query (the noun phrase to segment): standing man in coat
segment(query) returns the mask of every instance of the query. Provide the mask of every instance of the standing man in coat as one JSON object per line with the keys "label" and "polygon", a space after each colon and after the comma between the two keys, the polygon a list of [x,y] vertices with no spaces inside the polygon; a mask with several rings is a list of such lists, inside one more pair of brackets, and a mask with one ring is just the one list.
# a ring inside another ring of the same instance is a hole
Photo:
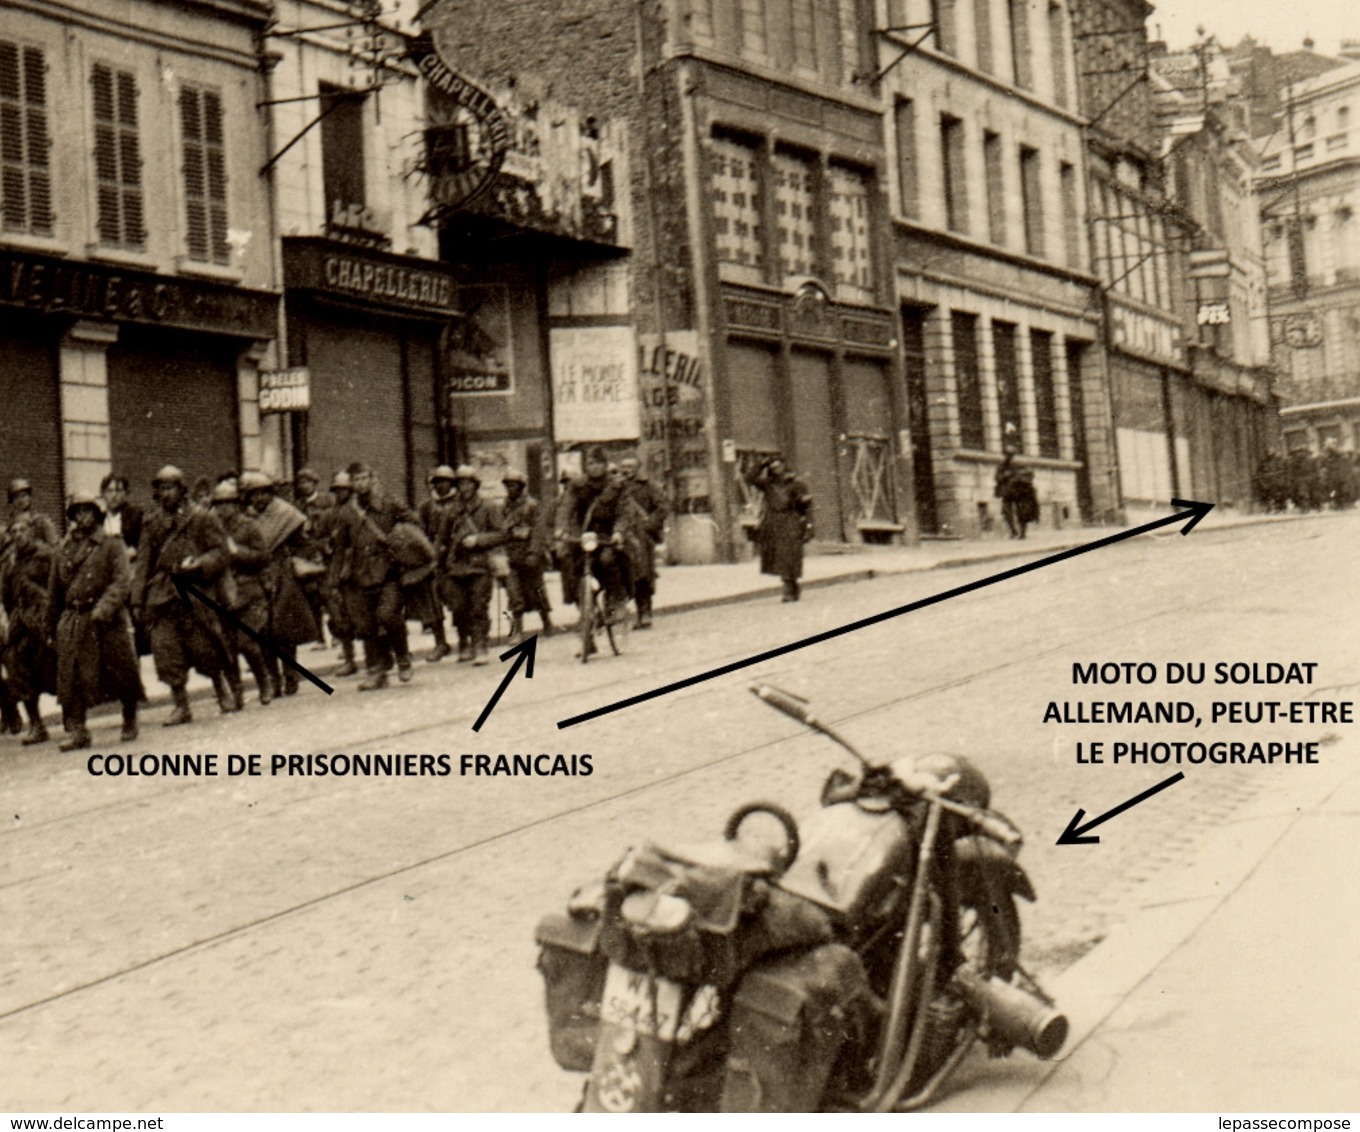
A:
{"label": "standing man in coat", "polygon": [[[270,555],[253,513],[243,508],[237,483],[227,479],[214,487],[211,506],[227,533],[231,560],[230,569],[235,580],[235,600],[226,607],[244,627],[267,638],[269,630],[269,601],[263,578],[270,565]],[[266,652],[256,640],[233,625],[223,625],[228,654],[226,677],[237,699],[243,696],[239,660],[243,655],[256,682],[261,706],[266,706],[280,694],[277,660]]]}
{"label": "standing man in coat", "polygon": [[144,516],[141,508],[131,502],[128,497],[129,483],[127,477],[111,473],[103,477],[100,488],[100,493],[104,509],[102,522],[106,534],[121,539],[126,549],[128,558],[134,558],[139,545]]}
{"label": "standing man in coat", "polygon": [[336,471],[331,482],[332,505],[317,517],[315,530],[323,557],[325,569],[322,585],[326,608],[333,637],[341,644],[342,664],[333,675],[347,678],[357,673],[354,643],[356,637],[353,592],[349,582],[348,555],[337,552],[337,531],[349,509],[353,494],[352,481],[347,471]]}
{"label": "standing man in coat", "polygon": [[748,482],[762,493],[763,511],[756,533],[760,554],[760,572],[779,576],[783,584],[783,602],[798,601],[801,595],[800,582],[803,569],[804,545],[811,538],[813,530],[812,513],[813,500],[806,486],[787,465],[782,456],[775,454],[764,459],[753,474],[747,474]]}
{"label": "standing man in coat", "polygon": [[358,690],[369,691],[386,688],[394,662],[401,682],[409,682],[413,674],[400,581],[402,570],[391,549],[391,535],[397,523],[418,523],[418,517],[409,507],[384,495],[378,475],[368,465],[356,462],[347,469],[354,489],[354,500],[341,509],[335,527],[336,552],[341,555],[345,574],[341,581],[352,587],[356,632],[363,640],[367,675]]}
{"label": "standing man in coat", "polygon": [[459,660],[481,665],[489,663],[490,606],[494,579],[489,551],[505,542],[497,509],[479,496],[481,482],[477,471],[469,465],[461,465],[455,473],[455,499],[442,515],[436,541],[436,560],[453,600],[453,620],[459,639]]}
{"label": "standing man in coat", "polygon": [[311,468],[303,467],[294,476],[293,503],[305,516],[305,526],[295,542],[295,552],[300,562],[308,564],[297,578],[299,586],[310,609],[317,633],[317,648],[325,648],[325,631],[324,626],[325,604],[323,590],[324,567],[323,554],[318,528],[321,516],[333,506],[333,498],[319,490],[320,479]]}
{"label": "standing man in coat", "polygon": [[[416,590],[413,604],[419,608],[423,626],[434,635],[435,646],[426,659],[430,662],[438,662],[451,653],[444,625],[443,609],[445,604],[453,605],[452,595],[448,593],[441,575],[435,570],[422,582],[407,591]],[[436,542],[443,515],[456,501],[455,483],[456,473],[449,465],[440,465],[430,472],[428,478],[430,497],[421,504],[418,511],[421,526],[431,543]]]}
{"label": "standing man in coat", "polygon": [[[32,524],[36,538],[52,548],[60,542],[56,525],[50,517],[33,510],[33,489],[29,480],[22,478],[16,478],[10,482],[8,490],[8,501],[10,508],[7,538],[13,539],[19,525],[26,522]],[[0,552],[4,549],[5,541],[0,539]]]}
{"label": "standing man in coat", "polygon": [[554,630],[551,618],[551,608],[544,582],[546,551],[543,526],[540,520],[539,501],[527,493],[527,478],[522,471],[510,467],[502,476],[506,495],[501,511],[501,528],[504,535],[509,572],[505,579],[509,607],[512,619],[511,638],[515,643],[523,638],[523,615],[526,610],[537,612],[541,620],[543,636],[551,636]]}
{"label": "standing man in coat", "polygon": [[71,530],[61,544],[51,578],[50,615],[54,623],[57,655],[57,693],[68,738],[58,746],[63,752],[84,749],[92,745],[87,723],[88,708],[116,699],[122,707],[121,741],[127,743],[138,739],[138,707],[143,691],[126,608],[133,576],[122,539],[105,533],[102,500],[91,494],[74,494],[66,511]]}
{"label": "standing man in coat", "polygon": [[9,529],[9,544],[0,563],[0,602],[5,610],[8,627],[5,639],[0,642],[0,653],[8,678],[8,689],[14,700],[23,705],[29,720],[29,729],[21,741],[25,746],[46,742],[49,736],[40,712],[41,694],[56,692],[56,656],[50,645],[49,582],[56,548],[44,539],[44,528],[35,516],[21,514]]}
{"label": "standing man in coat", "polygon": [[669,510],[664,492],[651,482],[636,456],[628,456],[619,461],[626,483],[626,490],[644,517],[643,537],[636,539],[638,558],[634,565],[634,594],[637,610],[637,629],[649,629],[652,624],[652,609],[657,577],[656,547],[664,541],[664,526]]}
{"label": "standing man in coat", "polygon": [[212,680],[223,713],[240,709],[225,679],[226,649],[219,620],[201,601],[185,605],[174,583],[176,576],[211,590],[230,562],[227,536],[219,520],[208,509],[190,504],[183,471],[169,464],[158,471],[151,484],[158,506],[146,516],[134,576],[131,601],[134,618],[147,629],[158,678],[170,687],[175,707],[163,725],[176,727],[193,721],[186,688],[190,666]]}
{"label": "standing man in coat", "polygon": [[[262,471],[247,471],[239,477],[240,492],[245,505],[252,513],[269,555],[269,564],[262,577],[269,604],[269,624],[267,637],[279,655],[296,664],[297,646],[318,639],[319,628],[295,573],[294,558],[301,558],[306,538],[307,517],[299,508],[277,496],[273,479]],[[296,669],[288,664],[283,664],[279,691],[286,696],[296,694],[299,685]],[[271,656],[271,667],[278,667]]]}

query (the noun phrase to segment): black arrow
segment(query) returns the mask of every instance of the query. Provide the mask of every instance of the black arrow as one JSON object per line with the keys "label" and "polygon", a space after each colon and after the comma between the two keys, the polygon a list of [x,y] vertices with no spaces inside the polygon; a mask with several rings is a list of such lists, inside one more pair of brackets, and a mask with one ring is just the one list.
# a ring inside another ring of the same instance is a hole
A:
{"label": "black arrow", "polygon": [[1057,841],[1056,845],[1097,844],[1101,839],[1097,836],[1085,836],[1090,830],[1178,782],[1185,777],[1182,771],[1121,804],[1083,825],[1079,825],[1085,814],[1085,810],[1079,809]]}
{"label": "black arrow", "polygon": [[525,666],[525,679],[532,679],[534,674],[534,664],[538,634],[533,634],[524,641],[501,654],[499,659],[503,661],[516,657],[515,661],[473,725],[472,730],[478,732],[521,667]]}
{"label": "black arrow", "polygon": [[1187,534],[1214,508],[1212,503],[1174,499],[1171,504],[1189,509],[1039,559],[911,603],[812,636],[589,711],[560,721],[557,726],[562,729],[788,654],[886,621],[897,617],[1060,562],[1188,519],[1180,533]]}
{"label": "black arrow", "polygon": [[244,625],[237,616],[201,591],[192,583],[177,575],[170,576],[185,606],[191,605],[190,594],[202,602],[228,624],[248,636],[275,657],[329,695],[333,693],[334,689],[294,659],[285,655],[269,640]]}

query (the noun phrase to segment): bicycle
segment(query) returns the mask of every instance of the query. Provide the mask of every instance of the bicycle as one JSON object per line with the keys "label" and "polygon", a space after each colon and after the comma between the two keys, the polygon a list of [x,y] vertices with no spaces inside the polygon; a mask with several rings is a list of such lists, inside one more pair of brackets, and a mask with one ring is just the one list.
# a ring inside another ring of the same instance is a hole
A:
{"label": "bicycle", "polygon": [[600,651],[596,641],[598,631],[602,626],[614,656],[621,655],[626,645],[632,621],[627,601],[611,603],[605,588],[594,572],[595,556],[603,549],[611,548],[618,552],[618,541],[610,540],[602,549],[600,535],[587,531],[578,539],[582,552],[581,576],[578,595],[578,607],[580,614],[577,630],[581,640],[580,657],[582,664],[588,663],[590,656]]}

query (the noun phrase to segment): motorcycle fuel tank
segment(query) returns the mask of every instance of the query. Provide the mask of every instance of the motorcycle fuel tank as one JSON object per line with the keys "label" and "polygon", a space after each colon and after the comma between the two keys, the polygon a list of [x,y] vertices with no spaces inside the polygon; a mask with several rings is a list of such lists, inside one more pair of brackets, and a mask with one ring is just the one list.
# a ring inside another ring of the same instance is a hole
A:
{"label": "motorcycle fuel tank", "polygon": [[781,888],[823,907],[852,922],[861,922],[872,909],[910,876],[915,840],[907,822],[894,811],[872,812],[850,802],[825,807],[800,823],[801,846],[797,857],[778,883]]}

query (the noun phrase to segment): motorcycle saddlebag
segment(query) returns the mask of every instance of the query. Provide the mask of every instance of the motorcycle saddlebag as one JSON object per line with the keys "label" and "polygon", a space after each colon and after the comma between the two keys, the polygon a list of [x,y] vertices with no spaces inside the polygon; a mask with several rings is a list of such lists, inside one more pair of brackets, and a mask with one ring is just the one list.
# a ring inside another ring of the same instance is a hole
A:
{"label": "motorcycle saddlebag", "polygon": [[588,1071],[593,1061],[600,1016],[600,1007],[608,961],[599,946],[601,923],[599,918],[554,914],[546,917],[538,924],[535,935],[540,948],[538,967],[544,977],[551,1052],[558,1065],[567,1070]]}
{"label": "motorcycle saddlebag", "polygon": [[872,1027],[872,996],[858,955],[845,945],[832,943],[792,955],[783,955],[747,972],[737,986],[729,1013],[730,1046],[721,1106],[723,1112],[807,1112],[819,1110],[829,1076],[847,1042],[858,1047]]}

